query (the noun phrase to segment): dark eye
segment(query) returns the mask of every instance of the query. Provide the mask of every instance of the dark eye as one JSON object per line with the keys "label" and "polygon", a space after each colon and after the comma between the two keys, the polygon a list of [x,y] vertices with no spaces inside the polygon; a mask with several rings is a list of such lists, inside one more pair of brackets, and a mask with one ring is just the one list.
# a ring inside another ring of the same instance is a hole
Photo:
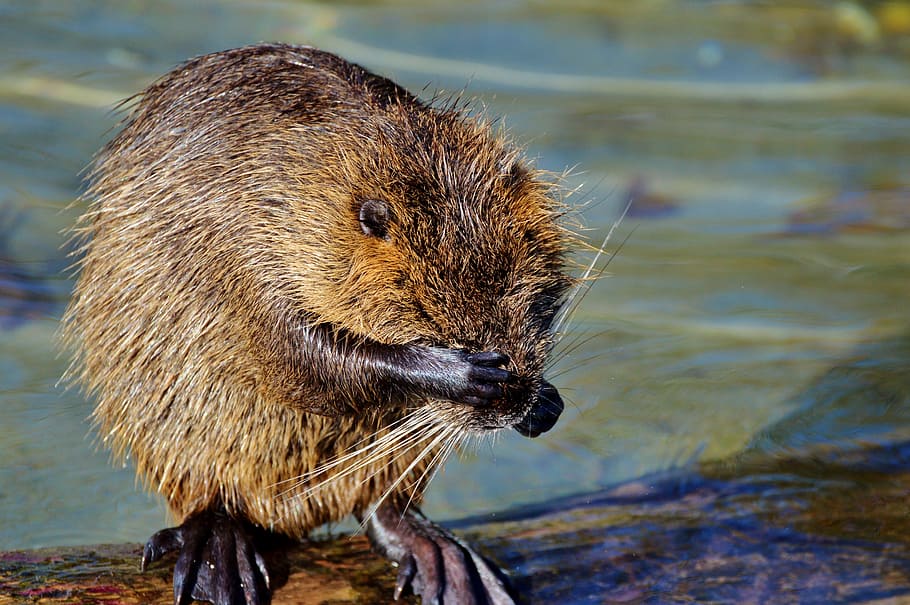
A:
{"label": "dark eye", "polygon": [[359,212],[359,220],[363,233],[367,235],[383,239],[388,239],[388,225],[390,218],[390,209],[385,201],[374,199],[367,199],[361,206]]}

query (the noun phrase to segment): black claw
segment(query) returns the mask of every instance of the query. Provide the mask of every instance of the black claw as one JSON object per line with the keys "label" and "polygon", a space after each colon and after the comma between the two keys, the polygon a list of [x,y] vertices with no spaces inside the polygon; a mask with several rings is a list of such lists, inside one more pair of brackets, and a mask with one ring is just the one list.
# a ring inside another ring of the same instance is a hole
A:
{"label": "black claw", "polygon": [[486,351],[470,354],[465,358],[472,364],[488,367],[497,367],[505,365],[509,360],[508,356],[495,351]]}
{"label": "black claw", "polygon": [[159,560],[166,554],[174,551],[183,546],[183,533],[180,528],[167,528],[155,533],[144,545],[142,558],[140,564],[140,570],[145,571],[148,565]]}
{"label": "black claw", "polygon": [[259,552],[255,552],[255,560],[257,568],[264,582],[265,591],[271,591],[271,578],[266,565],[265,561],[263,557]]}
{"label": "black claw", "polygon": [[513,378],[513,374],[509,371],[493,367],[476,365],[471,371],[471,377],[475,380],[490,383],[500,383],[511,382]]}
{"label": "black claw", "polygon": [[204,562],[199,561],[201,546],[196,540],[184,545],[178,556],[174,571],[174,591],[175,605],[188,605],[193,599],[193,589],[197,582],[199,568]]}
{"label": "black claw", "polygon": [[267,592],[269,588],[269,577],[263,560],[260,554],[254,550],[251,539],[247,541],[237,541],[236,546],[236,558],[240,580],[240,588],[244,591],[259,594]]}
{"label": "black claw", "polygon": [[398,600],[405,589],[409,587],[417,571],[416,563],[413,557],[409,555],[403,558],[400,562],[394,593],[394,600]]}

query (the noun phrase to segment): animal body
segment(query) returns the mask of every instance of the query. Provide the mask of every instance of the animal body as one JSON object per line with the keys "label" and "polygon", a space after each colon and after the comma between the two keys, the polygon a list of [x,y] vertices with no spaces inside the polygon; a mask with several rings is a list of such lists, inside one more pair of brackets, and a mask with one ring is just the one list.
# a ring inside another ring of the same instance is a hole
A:
{"label": "animal body", "polygon": [[565,208],[553,184],[528,165],[500,132],[451,104],[424,102],[397,85],[325,51],[272,43],[225,51],[190,60],[148,87],[134,102],[121,130],[100,153],[91,171],[87,210],[75,229],[81,240],[78,282],[64,320],[63,336],[75,355],[68,375],[96,398],[96,429],[118,458],[129,458],[144,482],[166,498],[180,525],[157,532],[144,548],[143,567],[176,550],[175,601],[208,600],[217,603],[262,603],[270,600],[269,571],[259,547],[263,534],[303,538],[316,526],[354,514],[364,522],[374,546],[400,566],[395,596],[410,587],[427,603],[507,603],[513,601],[503,577],[491,564],[419,513],[417,506],[429,475],[465,436],[513,427],[529,437],[550,429],[564,407],[556,389],[542,375],[553,340],[553,322],[572,283],[564,268],[571,233],[559,223]]}

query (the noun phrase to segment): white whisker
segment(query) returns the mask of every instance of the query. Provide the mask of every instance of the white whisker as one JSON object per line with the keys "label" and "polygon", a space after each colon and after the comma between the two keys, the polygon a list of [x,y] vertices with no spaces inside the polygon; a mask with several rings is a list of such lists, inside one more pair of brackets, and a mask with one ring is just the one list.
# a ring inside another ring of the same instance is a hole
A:
{"label": "white whisker", "polygon": [[[605,248],[615,231],[624,219],[631,207],[634,197],[630,194],[621,214],[609,229],[594,257],[559,311],[555,320],[552,330],[553,335],[559,335],[560,331],[568,317],[577,307],[576,299],[583,289],[589,289],[591,282],[590,278],[596,267],[599,260],[605,252]],[[609,261],[598,272],[597,277],[600,277]]]}
{"label": "white whisker", "polygon": [[441,425],[443,430],[427,444],[401,474],[382,494],[368,509],[364,515],[361,525],[361,530],[365,529],[368,519],[374,515],[376,510],[380,507],[385,500],[407,477],[426,455],[451,436],[453,432],[459,431],[454,427]]}
{"label": "white whisker", "polygon": [[[293,496],[304,498],[336,482],[348,477],[361,470],[376,465],[379,461],[383,467],[391,463],[406,455],[410,447],[416,443],[424,440],[429,436],[433,436],[433,432],[424,432],[420,434],[412,435],[404,441],[384,443],[369,455],[357,460],[356,464],[345,467],[325,480],[307,488]],[[357,483],[361,485],[367,481],[381,469],[377,468],[374,472]],[[397,452],[393,457],[387,458],[392,450]],[[320,470],[316,469],[311,476],[319,475]],[[334,469],[338,464],[334,464],[329,468]]]}
{"label": "white whisker", "polygon": [[[402,424],[413,422],[415,418],[421,415],[426,415],[426,408],[420,408],[386,425],[380,427],[354,444],[347,453],[342,456],[335,458],[304,474],[279,481],[274,484],[276,486],[299,481],[301,477],[312,475],[332,467],[345,460],[355,457],[364,451],[374,448],[379,441],[386,440],[397,434],[395,429]],[[387,434],[377,440],[372,439],[384,431],[389,431]]]}
{"label": "white whisker", "polygon": [[[345,453],[330,460],[303,474],[278,484],[292,484],[279,495],[293,497],[305,497],[333,482],[375,463],[387,456],[390,451],[399,451],[401,456],[413,445],[427,438],[427,430],[433,433],[437,426],[435,417],[431,410],[422,408],[389,425],[393,429],[373,441],[361,440]],[[305,489],[300,493],[294,493],[301,486],[318,476],[353,462],[354,463],[329,478]],[[374,436],[389,427],[384,427],[371,434]]]}
{"label": "white whisker", "polygon": [[409,498],[402,512],[406,511],[411,505],[416,496],[426,490],[454,449],[459,446],[463,438],[463,434],[461,430],[457,430],[443,446],[433,457],[418,479],[412,484]]}

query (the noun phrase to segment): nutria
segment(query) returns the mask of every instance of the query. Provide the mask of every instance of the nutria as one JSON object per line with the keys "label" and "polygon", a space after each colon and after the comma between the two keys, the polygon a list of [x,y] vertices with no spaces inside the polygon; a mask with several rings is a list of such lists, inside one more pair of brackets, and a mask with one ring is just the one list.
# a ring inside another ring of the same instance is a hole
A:
{"label": "nutria", "polygon": [[68,376],[97,398],[94,416],[101,439],[121,459],[129,458],[145,483],[165,497],[181,526],[160,531],[145,546],[142,567],[176,550],[175,601],[268,602],[270,575],[253,537],[263,531],[299,539],[319,525],[353,514],[362,520],[375,548],[399,565],[395,597],[410,586],[427,603],[512,602],[502,573],[416,510],[428,477],[465,435],[513,427],[529,437],[550,429],[564,406],[556,390],[541,376],[553,339],[553,322],[571,282],[564,267],[571,234],[560,221],[566,210],[553,182],[528,165],[502,132],[455,101],[422,101],[394,83],[324,51],[287,45],[258,45],[202,56],[178,67],[138,95],[119,134],[98,155],[90,175],[89,208],[78,224],[80,273],[62,331],[75,356]]}

